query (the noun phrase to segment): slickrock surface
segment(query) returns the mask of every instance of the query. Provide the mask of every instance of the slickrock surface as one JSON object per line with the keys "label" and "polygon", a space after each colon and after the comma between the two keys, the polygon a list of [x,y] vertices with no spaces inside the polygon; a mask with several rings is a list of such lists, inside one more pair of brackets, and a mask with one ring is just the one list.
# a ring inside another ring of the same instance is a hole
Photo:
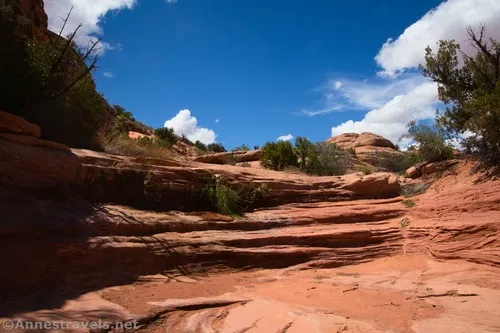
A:
{"label": "slickrock surface", "polygon": [[[120,321],[137,320],[144,332],[499,332],[500,302],[500,180],[482,182],[470,172],[474,166],[462,161],[445,170],[424,194],[410,198],[416,205],[407,209],[398,193],[401,179],[389,173],[378,173],[365,176],[317,177],[252,168],[169,160],[140,159],[61,147],[35,137],[28,131],[0,136],[0,211],[3,219],[0,230],[3,269],[0,275],[0,318],[19,318],[28,320],[91,320]],[[272,191],[270,196],[240,219],[204,211],[197,194],[213,175],[222,175],[231,181],[266,184]],[[23,140],[12,140],[11,135],[23,136]]]}

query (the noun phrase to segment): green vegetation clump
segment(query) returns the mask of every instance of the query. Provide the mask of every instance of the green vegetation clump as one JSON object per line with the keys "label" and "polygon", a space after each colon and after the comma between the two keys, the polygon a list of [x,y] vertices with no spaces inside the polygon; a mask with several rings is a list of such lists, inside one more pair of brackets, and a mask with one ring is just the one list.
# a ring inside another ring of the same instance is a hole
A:
{"label": "green vegetation clump", "polygon": [[202,195],[207,199],[214,210],[222,214],[234,216],[241,216],[248,207],[258,201],[264,199],[269,195],[270,191],[265,184],[256,184],[252,183],[248,184],[242,184],[232,183],[222,176],[216,175],[207,183],[202,191]]}
{"label": "green vegetation clump", "polygon": [[422,155],[417,151],[406,151],[399,154],[383,153],[377,155],[373,161],[372,164],[379,169],[386,171],[398,173],[403,173],[409,168],[423,161]]}
{"label": "green vegetation clump", "polygon": [[402,137],[414,140],[418,146],[418,153],[423,161],[430,162],[443,161],[453,157],[453,150],[446,142],[446,135],[444,129],[436,125],[431,126],[427,125],[417,124],[414,120],[407,125],[408,133]]}
{"label": "green vegetation clump", "polygon": [[261,165],[267,168],[280,171],[298,168],[303,172],[314,175],[322,176],[337,175],[345,174],[350,164],[351,154],[333,143],[322,142],[314,143],[303,137],[297,137],[294,146],[288,141],[268,142],[262,147],[263,153],[261,159]]}
{"label": "green vegetation clump", "polygon": [[351,155],[343,149],[332,143],[324,142],[320,142],[315,144],[313,149],[308,157],[306,168],[307,173],[320,176],[324,176],[341,175],[346,173],[350,164]]}
{"label": "green vegetation clump", "polygon": [[195,147],[201,151],[204,152],[208,151],[207,150],[207,146],[200,141],[198,139],[195,143]]}
{"label": "green vegetation clump", "polygon": [[249,151],[250,149],[250,147],[244,144],[241,145],[236,147],[231,150],[232,152],[239,151]]}
{"label": "green vegetation clump", "polygon": [[154,133],[156,137],[166,143],[167,146],[170,147],[174,145],[178,140],[179,142],[179,137],[175,134],[173,129],[164,127],[165,128],[160,128],[156,129]]}
{"label": "green vegetation clump", "polygon": [[[472,48],[478,52],[474,55],[469,55],[463,52],[459,44],[454,40],[443,40],[438,43],[438,49],[435,54],[430,47],[426,47],[425,64],[420,66],[423,75],[431,79],[438,84],[439,99],[448,106],[443,113],[437,113],[437,123],[453,134],[460,135],[469,134],[463,142],[467,152],[476,156],[487,165],[500,165],[500,98],[500,42],[486,37],[486,29],[481,26],[478,32],[470,26],[467,30]],[[464,61],[459,60],[459,55]]]}
{"label": "green vegetation clump", "polygon": [[207,150],[215,153],[226,152],[226,151],[225,147],[221,144],[217,143],[207,144]]}
{"label": "green vegetation clump", "polygon": [[281,171],[288,167],[293,166],[297,166],[298,162],[291,143],[287,141],[279,141],[277,142],[267,142],[262,148],[261,165],[264,167],[269,169]]}

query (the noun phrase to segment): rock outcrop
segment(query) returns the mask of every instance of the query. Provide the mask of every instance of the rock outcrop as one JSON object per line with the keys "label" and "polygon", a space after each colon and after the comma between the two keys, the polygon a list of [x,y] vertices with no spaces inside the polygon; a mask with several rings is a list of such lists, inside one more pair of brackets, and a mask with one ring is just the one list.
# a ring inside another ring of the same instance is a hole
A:
{"label": "rock outcrop", "polygon": [[375,160],[378,158],[382,158],[386,155],[398,155],[402,154],[398,151],[396,146],[390,141],[382,136],[366,132],[361,134],[355,133],[345,133],[328,139],[327,142],[334,143],[340,147],[346,149],[352,149],[356,152],[356,157],[363,162],[368,163],[373,165]]}
{"label": "rock outcrop", "polygon": [[227,152],[207,154],[196,157],[193,161],[197,162],[215,164],[233,164],[244,162],[250,162],[259,161],[262,155],[262,150],[255,150],[251,151],[241,151]]}

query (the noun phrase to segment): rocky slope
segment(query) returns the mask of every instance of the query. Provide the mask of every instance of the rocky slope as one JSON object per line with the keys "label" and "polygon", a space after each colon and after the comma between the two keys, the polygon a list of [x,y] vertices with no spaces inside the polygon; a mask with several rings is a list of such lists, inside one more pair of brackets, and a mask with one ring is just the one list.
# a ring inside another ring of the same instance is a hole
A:
{"label": "rocky slope", "polygon": [[[385,172],[364,176],[354,174],[340,177],[316,177],[234,166],[170,160],[140,159],[72,149],[40,139],[40,129],[20,118],[0,112],[0,212],[4,218],[0,227],[2,262],[5,268],[0,275],[0,317],[48,320],[138,320],[141,331],[198,332],[387,332],[478,332],[499,329],[494,319],[500,315],[499,253],[500,180],[481,183],[468,174],[473,166],[460,163],[445,171],[425,194],[413,198],[415,206],[407,209],[398,193],[401,179]],[[264,183],[272,189],[271,194],[240,219],[205,211],[199,193],[208,179],[216,174],[241,183]]]}

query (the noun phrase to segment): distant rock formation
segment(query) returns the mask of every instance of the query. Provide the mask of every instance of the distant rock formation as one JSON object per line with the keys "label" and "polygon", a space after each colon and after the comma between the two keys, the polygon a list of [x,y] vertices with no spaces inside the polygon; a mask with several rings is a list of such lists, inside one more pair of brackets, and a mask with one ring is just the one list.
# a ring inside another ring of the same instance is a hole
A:
{"label": "distant rock formation", "polygon": [[379,135],[367,132],[359,134],[357,133],[345,133],[328,139],[327,142],[334,143],[340,147],[346,149],[354,149],[357,158],[361,161],[366,163],[373,164],[374,160],[387,154],[396,155],[401,154],[397,149],[397,147],[389,140]]}

